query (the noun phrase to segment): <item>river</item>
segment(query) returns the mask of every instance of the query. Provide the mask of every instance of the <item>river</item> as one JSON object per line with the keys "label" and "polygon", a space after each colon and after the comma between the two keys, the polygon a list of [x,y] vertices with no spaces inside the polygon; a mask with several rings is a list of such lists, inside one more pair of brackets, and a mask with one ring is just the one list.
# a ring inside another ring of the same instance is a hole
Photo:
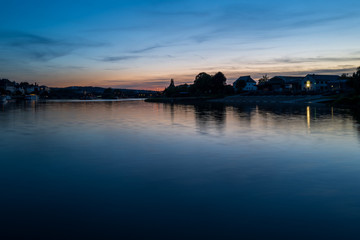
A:
{"label": "river", "polygon": [[354,111],[317,105],[246,105],[230,106],[218,104],[177,105],[139,101],[55,101],[10,103],[0,105],[0,239],[358,239],[360,232],[360,116]]}

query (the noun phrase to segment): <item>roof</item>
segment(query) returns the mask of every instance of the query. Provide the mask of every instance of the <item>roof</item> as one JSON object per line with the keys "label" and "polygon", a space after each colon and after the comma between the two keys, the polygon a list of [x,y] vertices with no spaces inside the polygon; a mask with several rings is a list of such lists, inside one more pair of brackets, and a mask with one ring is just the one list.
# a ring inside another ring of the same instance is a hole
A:
{"label": "roof", "polygon": [[341,77],[337,75],[321,75],[313,74],[309,74],[305,77],[309,77],[313,79],[313,80],[328,81],[332,81],[337,80]]}
{"label": "roof", "polygon": [[290,83],[299,82],[303,80],[304,78],[305,77],[293,76],[276,76],[273,78],[279,78],[285,82],[286,83]]}
{"label": "roof", "polygon": [[279,85],[286,84],[292,84],[301,82],[304,78],[305,77],[301,77],[285,76],[276,76],[272,78],[269,81],[270,84],[281,84]]}
{"label": "roof", "polygon": [[238,78],[235,82],[240,80],[244,80],[246,82],[253,83],[257,83],[250,77],[252,76],[242,76]]}

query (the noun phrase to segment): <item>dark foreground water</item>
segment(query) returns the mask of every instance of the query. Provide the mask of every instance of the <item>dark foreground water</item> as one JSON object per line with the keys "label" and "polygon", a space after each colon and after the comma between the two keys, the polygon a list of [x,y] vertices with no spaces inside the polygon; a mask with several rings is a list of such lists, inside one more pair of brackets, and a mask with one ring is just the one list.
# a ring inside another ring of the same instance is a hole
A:
{"label": "dark foreground water", "polygon": [[314,106],[241,106],[235,107],[220,105],[173,105],[135,101],[117,102],[59,102],[8,104],[0,106],[0,239],[351,239],[360,239],[360,137],[359,116],[350,111]]}

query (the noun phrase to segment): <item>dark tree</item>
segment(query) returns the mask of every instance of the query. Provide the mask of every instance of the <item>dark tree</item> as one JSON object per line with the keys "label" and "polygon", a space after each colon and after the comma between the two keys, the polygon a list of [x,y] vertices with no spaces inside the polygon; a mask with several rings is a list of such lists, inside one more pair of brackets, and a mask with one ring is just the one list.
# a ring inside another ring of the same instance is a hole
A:
{"label": "dark tree", "polygon": [[115,97],[114,92],[112,88],[108,88],[106,89],[105,89],[102,95],[102,98],[105,99],[114,99]]}
{"label": "dark tree", "polygon": [[204,72],[202,72],[197,75],[195,79],[194,84],[193,90],[198,93],[208,93],[210,90],[210,88],[212,77],[208,74]]}
{"label": "dark tree", "polygon": [[219,72],[212,76],[211,80],[210,89],[212,93],[222,93],[226,84],[226,79],[225,75],[221,72]]}
{"label": "dark tree", "polygon": [[269,78],[266,73],[264,76],[263,74],[263,77],[258,80],[258,85],[263,85],[267,83],[269,79]]}
{"label": "dark tree", "polygon": [[234,89],[232,85],[225,85],[224,90],[224,94],[227,95],[233,95],[234,93]]}
{"label": "dark tree", "polygon": [[170,84],[164,91],[164,95],[168,97],[169,97],[173,96],[176,92],[176,88],[174,82],[173,78],[172,80],[171,78]]}
{"label": "dark tree", "polygon": [[242,92],[243,89],[246,85],[246,81],[244,80],[239,80],[241,79],[237,80],[235,83],[235,86],[234,86],[237,92],[238,93]]}
{"label": "dark tree", "polygon": [[356,72],[354,72],[352,77],[348,79],[348,82],[347,82],[350,87],[354,89],[357,94],[360,94],[360,67],[358,67]]}

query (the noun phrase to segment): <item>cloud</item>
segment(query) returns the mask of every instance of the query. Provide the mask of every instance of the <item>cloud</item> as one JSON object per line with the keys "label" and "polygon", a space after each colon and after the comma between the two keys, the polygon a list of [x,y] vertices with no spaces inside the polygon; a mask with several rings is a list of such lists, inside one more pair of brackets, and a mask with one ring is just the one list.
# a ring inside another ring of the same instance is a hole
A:
{"label": "cloud", "polygon": [[319,25],[326,24],[337,21],[347,19],[353,18],[353,15],[345,14],[336,14],[338,15],[330,16],[320,16],[310,17],[313,15],[306,15],[305,14],[304,19],[295,20],[294,22],[290,23],[289,22],[289,27],[297,27],[304,28],[306,27]]}
{"label": "cloud", "polygon": [[[240,74],[250,74],[256,78],[259,78],[266,73],[271,77],[276,76],[304,76],[308,74],[333,74],[340,75],[344,73],[351,73],[355,72],[356,68],[356,66],[350,66],[348,65],[344,66],[341,65],[337,66],[339,67],[326,69],[322,68],[317,68],[301,70],[296,71],[296,70],[292,71],[280,70],[282,69],[270,71],[263,73],[265,72],[243,72]],[[266,70],[261,70],[264,71]]]}
{"label": "cloud", "polygon": [[162,59],[163,58],[174,58],[174,56],[168,54],[166,55],[149,55],[143,56],[135,55],[115,56],[110,56],[104,57],[100,59],[99,60],[99,61],[106,62],[117,62],[131,60],[131,59],[148,58],[153,59],[158,58]]}
{"label": "cloud", "polygon": [[324,62],[339,62],[356,61],[360,61],[360,57],[314,57],[312,58],[279,58],[274,60],[274,62],[279,63],[305,63]]}
{"label": "cloud", "polygon": [[22,57],[38,61],[48,61],[60,57],[65,56],[70,54],[76,50],[81,48],[94,47],[99,47],[105,45],[101,43],[93,43],[82,39],[69,41],[70,40],[64,40],[56,39],[28,33],[15,31],[2,31],[0,34],[0,42],[2,46],[5,50],[12,49],[9,51],[11,54],[16,53]]}
{"label": "cloud", "polygon": [[175,41],[171,43],[164,43],[160,44],[158,43],[147,47],[134,50],[130,51],[130,53],[135,53],[135,54],[139,53],[143,53],[151,51],[157,49],[170,47],[181,46],[185,45],[186,44],[175,43],[173,43],[177,41]]}
{"label": "cloud", "polygon": [[53,69],[63,69],[78,70],[87,69],[87,67],[81,66],[71,66],[73,65],[67,66],[51,65],[47,65],[46,67]]}
{"label": "cloud", "polygon": [[135,89],[163,89],[167,86],[168,86],[170,82],[170,78],[156,78],[158,79],[138,80],[106,80],[100,81],[104,84],[101,86],[108,87],[118,88]]}
{"label": "cloud", "polygon": [[114,62],[125,61],[127,60],[140,58],[140,56],[114,56],[110,57],[109,55],[109,57],[105,57],[100,60],[100,61],[107,62]]}
{"label": "cloud", "polygon": [[[208,18],[207,25],[200,29],[206,29],[207,32],[203,31],[190,37],[196,42],[201,43],[215,39],[222,38],[235,38],[246,43],[250,43],[254,41],[262,41],[277,38],[287,37],[294,35],[305,34],[297,30],[307,30],[316,27],[331,26],[329,27],[342,26],[335,23],[355,18],[359,18],[357,14],[350,11],[345,12],[331,12],[321,11],[314,9],[302,8],[294,8],[281,4],[275,7],[270,8],[266,5],[262,6],[254,4],[242,3],[233,4],[225,5],[217,10],[217,14]],[[317,34],[321,32],[317,27]]]}
{"label": "cloud", "polygon": [[150,51],[156,49],[166,47],[168,46],[164,44],[164,45],[157,44],[155,45],[144,48],[136,50],[131,51],[131,53],[142,53]]}
{"label": "cloud", "polygon": [[180,10],[172,10],[170,11],[150,11],[146,12],[150,15],[154,15],[157,16],[159,15],[169,17],[169,16],[184,17],[200,17],[209,16],[210,14],[209,12],[203,11],[198,11]]}
{"label": "cloud", "polygon": [[299,75],[316,74],[337,74],[339,75],[343,73],[351,73],[355,71],[356,67],[355,66],[353,67],[342,68],[326,69],[312,69],[305,71],[301,71],[289,72],[295,75]]}

